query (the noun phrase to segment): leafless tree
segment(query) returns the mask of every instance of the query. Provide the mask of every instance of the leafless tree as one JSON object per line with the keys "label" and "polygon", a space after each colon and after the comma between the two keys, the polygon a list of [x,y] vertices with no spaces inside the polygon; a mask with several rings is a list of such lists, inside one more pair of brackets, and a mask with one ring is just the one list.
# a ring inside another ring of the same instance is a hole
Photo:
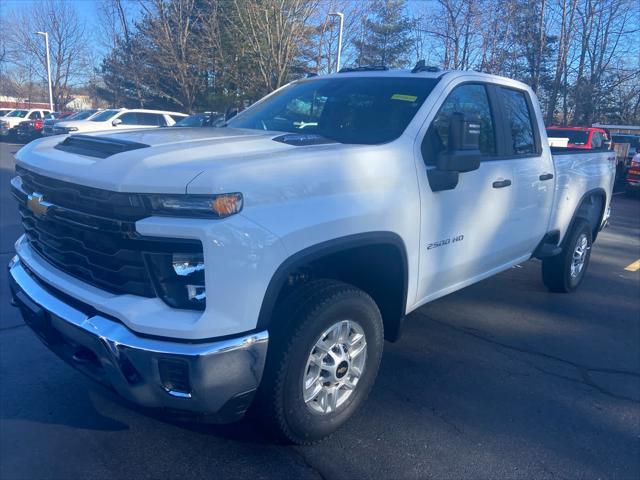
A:
{"label": "leafless tree", "polygon": [[[209,47],[202,42],[205,15],[214,18],[218,11],[201,8],[202,2],[195,0],[184,0],[168,2],[164,0],[149,0],[141,4],[146,14],[142,31],[148,41],[154,65],[161,69],[156,73],[157,81],[147,83],[155,89],[157,95],[170,99],[187,111],[191,111],[198,93],[202,91],[208,64]],[[210,6],[216,7],[218,3],[211,3]]]}
{"label": "leafless tree", "polygon": [[13,25],[12,34],[6,36],[8,55],[13,64],[24,69],[36,58],[38,68],[33,72],[44,82],[47,77],[47,66],[44,39],[35,33],[39,31],[47,32],[49,36],[53,98],[55,108],[60,109],[71,99],[71,88],[85,81],[87,72],[90,67],[87,63],[87,45],[84,26],[79,20],[72,4],[66,0],[40,0],[28,8],[14,13],[11,19]]}
{"label": "leafless tree", "polygon": [[259,2],[251,0],[231,0],[231,8],[227,19],[241,41],[246,42],[253,58],[253,62],[259,74],[264,87],[267,92],[280,87],[287,81],[290,71],[310,33],[310,19],[317,7],[319,0],[263,0]]}

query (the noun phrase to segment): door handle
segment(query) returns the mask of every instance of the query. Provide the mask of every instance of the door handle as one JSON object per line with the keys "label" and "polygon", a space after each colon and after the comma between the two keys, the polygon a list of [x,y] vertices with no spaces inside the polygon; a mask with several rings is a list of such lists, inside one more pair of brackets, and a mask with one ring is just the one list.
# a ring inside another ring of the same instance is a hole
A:
{"label": "door handle", "polygon": [[503,188],[511,186],[512,183],[511,180],[507,179],[503,180],[500,180],[493,182],[493,188]]}
{"label": "door handle", "polygon": [[542,181],[544,181],[549,180],[554,178],[554,175],[551,173],[547,173],[539,176],[539,180]]}

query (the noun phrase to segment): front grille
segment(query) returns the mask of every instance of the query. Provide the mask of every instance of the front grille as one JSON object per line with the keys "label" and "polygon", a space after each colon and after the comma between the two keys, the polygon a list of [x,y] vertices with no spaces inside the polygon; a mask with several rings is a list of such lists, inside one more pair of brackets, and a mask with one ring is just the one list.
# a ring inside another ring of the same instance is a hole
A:
{"label": "front grille", "polygon": [[[115,294],[132,294],[147,297],[155,297],[156,293],[145,263],[145,253],[195,252],[202,251],[201,242],[159,239],[141,236],[135,232],[135,221],[148,216],[139,195],[114,192],[77,185],[41,176],[17,166],[17,172],[22,179],[22,185],[13,187],[14,195],[19,199],[19,208],[26,237],[31,247],[57,268],[88,283]],[[27,206],[26,195],[35,192],[42,194],[44,199],[54,205],[43,215],[37,215]]]}
{"label": "front grille", "polygon": [[38,192],[45,195],[46,200],[60,207],[64,207],[74,210],[80,210],[84,213],[115,220],[135,221],[150,216],[140,196],[136,194],[116,192],[78,185],[43,176],[17,166],[15,171],[22,179],[24,189],[27,193]]}
{"label": "front grille", "polygon": [[114,293],[128,293],[149,297],[156,296],[144,263],[142,251],[134,245],[137,240],[127,239],[124,231],[104,231],[86,227],[79,223],[70,223],[54,211],[43,217],[38,217],[22,203],[20,212],[25,233],[30,245],[47,260],[58,268],[89,283]]}

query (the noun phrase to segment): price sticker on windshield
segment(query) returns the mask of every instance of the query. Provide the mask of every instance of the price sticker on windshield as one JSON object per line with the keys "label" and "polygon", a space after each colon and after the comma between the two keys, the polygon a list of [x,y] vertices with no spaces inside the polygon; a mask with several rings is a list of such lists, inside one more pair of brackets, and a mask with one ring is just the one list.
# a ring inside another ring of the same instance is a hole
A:
{"label": "price sticker on windshield", "polygon": [[393,100],[400,100],[410,102],[414,102],[416,101],[418,97],[416,96],[400,94],[393,94],[391,98]]}

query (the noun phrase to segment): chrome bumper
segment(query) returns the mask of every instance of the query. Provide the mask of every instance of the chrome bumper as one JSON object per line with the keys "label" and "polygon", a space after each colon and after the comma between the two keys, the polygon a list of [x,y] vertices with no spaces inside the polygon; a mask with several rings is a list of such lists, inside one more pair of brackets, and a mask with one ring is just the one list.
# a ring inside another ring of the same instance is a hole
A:
{"label": "chrome bumper", "polygon": [[27,269],[16,255],[9,264],[9,280],[14,304],[19,307],[25,321],[52,351],[76,368],[98,381],[112,388],[124,398],[140,406],[165,408],[180,412],[205,414],[215,421],[226,422],[239,419],[249,406],[260,382],[267,352],[268,336],[266,331],[234,338],[204,343],[184,343],[138,336],[119,322],[92,310],[90,306],[79,305],[43,282]]}

